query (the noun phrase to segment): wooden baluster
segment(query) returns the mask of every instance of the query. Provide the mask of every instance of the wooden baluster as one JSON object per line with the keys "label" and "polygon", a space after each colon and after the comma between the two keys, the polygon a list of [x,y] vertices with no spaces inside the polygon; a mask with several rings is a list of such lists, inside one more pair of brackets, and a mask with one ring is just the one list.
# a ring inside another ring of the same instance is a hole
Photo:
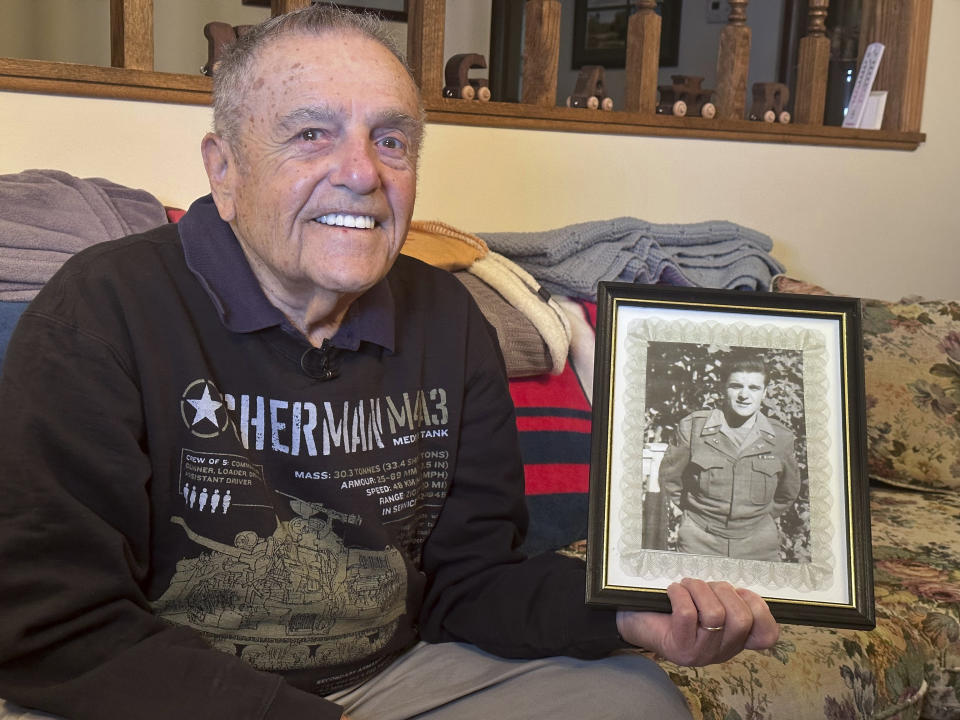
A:
{"label": "wooden baluster", "polygon": [[830,0],[809,0],[809,18],[807,35],[800,40],[798,54],[798,71],[794,115],[794,120],[799,123],[818,125],[823,125],[831,42],[826,33],[825,23]]}
{"label": "wooden baluster", "polygon": [[522,84],[522,103],[545,106],[555,106],[558,77],[560,34],[561,6],[560,0],[527,0],[525,8],[525,21]]}
{"label": "wooden baluster", "polygon": [[731,9],[727,25],[722,30],[719,45],[717,67],[717,117],[721,119],[744,119],[745,116],[751,40],[751,30],[746,24],[746,7],[749,0],[730,0]]}
{"label": "wooden baluster", "polygon": [[920,130],[927,59],[927,53],[932,13],[932,0],[864,0],[863,5],[859,54],[861,61],[867,45],[872,42],[885,43],[884,54],[878,68],[873,90],[888,92],[883,121],[883,130],[916,132]]}
{"label": "wooden baluster", "polygon": [[629,18],[627,35],[626,62],[625,110],[650,114],[654,114],[656,110],[661,28],[661,17],[655,12],[656,0],[638,0],[635,4],[637,9]]}
{"label": "wooden baluster", "polygon": [[443,55],[444,47],[445,0],[408,0],[407,6],[408,18],[408,36],[407,61],[424,98],[430,100],[441,98],[444,81],[443,75],[444,63]]}
{"label": "wooden baluster", "polygon": [[304,8],[310,5],[310,0],[271,0],[271,15],[276,16]]}
{"label": "wooden baluster", "polygon": [[116,67],[152,71],[154,62],[153,37],[153,0],[111,0],[110,7],[111,41],[111,66]]}

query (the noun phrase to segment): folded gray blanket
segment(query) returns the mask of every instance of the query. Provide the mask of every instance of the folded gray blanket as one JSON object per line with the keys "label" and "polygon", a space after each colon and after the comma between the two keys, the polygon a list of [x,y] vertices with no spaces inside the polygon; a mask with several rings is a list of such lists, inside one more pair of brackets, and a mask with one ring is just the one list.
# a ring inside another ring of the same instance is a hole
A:
{"label": "folded gray blanket", "polygon": [[784,271],[783,266],[769,255],[773,243],[769,237],[754,230],[725,221],[715,221],[687,224],[654,224],[636,218],[622,217],[611,220],[587,222],[542,232],[478,233],[494,251],[505,255],[528,271],[552,292],[595,301],[599,282],[605,280],[650,284],[659,283],[683,286],[757,290],[767,290],[773,275]]}
{"label": "folded gray blanket", "polygon": [[96,243],[151,229],[168,221],[163,205],[148,192],[127,187],[102,178],[81,179],[57,170],[42,169],[0,176],[0,301],[27,301],[32,299],[43,285],[71,254]]}

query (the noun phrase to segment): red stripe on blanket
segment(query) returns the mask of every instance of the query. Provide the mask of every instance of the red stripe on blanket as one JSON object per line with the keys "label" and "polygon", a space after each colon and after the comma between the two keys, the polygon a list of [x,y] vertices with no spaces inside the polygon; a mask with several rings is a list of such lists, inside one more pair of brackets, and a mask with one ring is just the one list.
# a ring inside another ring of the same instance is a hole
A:
{"label": "red stripe on blanket", "polygon": [[516,419],[518,432],[556,431],[571,432],[579,432],[590,434],[591,430],[591,420],[587,418],[582,418],[555,416],[521,416]]}
{"label": "red stripe on blanket", "polygon": [[581,301],[581,305],[585,309],[591,325],[596,330],[597,322],[597,304],[589,301]]}
{"label": "red stripe on blanket", "polygon": [[[588,493],[589,477],[589,442],[591,427],[591,406],[583,392],[576,374],[568,362],[560,375],[545,375],[509,379],[510,394],[517,409],[517,424],[525,459],[526,495],[573,494]],[[581,302],[583,310],[590,324],[596,326],[596,307],[595,303]],[[581,458],[583,462],[570,462]]]}
{"label": "red stripe on blanket", "polygon": [[525,466],[526,495],[537,495],[555,493],[587,493],[589,484],[589,466],[582,464],[539,464]]}
{"label": "red stripe on blanket", "polygon": [[520,378],[514,378],[509,381],[510,392],[515,406],[519,408],[529,407],[577,409],[589,412],[591,408],[581,389],[576,376],[568,363],[560,375],[542,375]]}

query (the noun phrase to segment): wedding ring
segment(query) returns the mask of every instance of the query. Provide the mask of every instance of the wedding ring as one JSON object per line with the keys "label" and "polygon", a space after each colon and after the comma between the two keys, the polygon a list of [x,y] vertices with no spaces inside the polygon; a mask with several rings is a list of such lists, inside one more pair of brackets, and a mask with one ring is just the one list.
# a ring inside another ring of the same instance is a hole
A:
{"label": "wedding ring", "polygon": [[700,627],[706,631],[711,632],[718,632],[724,629],[724,625],[714,626],[706,626],[700,625]]}

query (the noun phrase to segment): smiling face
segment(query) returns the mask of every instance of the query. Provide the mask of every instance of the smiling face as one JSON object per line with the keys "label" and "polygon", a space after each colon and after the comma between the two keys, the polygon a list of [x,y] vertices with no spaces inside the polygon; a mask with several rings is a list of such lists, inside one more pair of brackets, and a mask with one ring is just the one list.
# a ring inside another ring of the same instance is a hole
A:
{"label": "smiling face", "polygon": [[748,419],[761,409],[761,405],[766,389],[766,380],[764,374],[760,372],[735,371],[729,374],[725,388],[725,395],[726,407],[730,413],[744,420]]}
{"label": "smiling face", "polygon": [[230,223],[266,295],[295,322],[309,327],[318,312],[342,314],[353,300],[385,276],[399,252],[411,220],[415,198],[417,154],[422,130],[416,88],[400,62],[384,46],[354,30],[310,34],[294,33],[278,37],[260,51],[254,61],[237,138],[225,139],[212,133],[203,140],[204,158],[220,217]]}

